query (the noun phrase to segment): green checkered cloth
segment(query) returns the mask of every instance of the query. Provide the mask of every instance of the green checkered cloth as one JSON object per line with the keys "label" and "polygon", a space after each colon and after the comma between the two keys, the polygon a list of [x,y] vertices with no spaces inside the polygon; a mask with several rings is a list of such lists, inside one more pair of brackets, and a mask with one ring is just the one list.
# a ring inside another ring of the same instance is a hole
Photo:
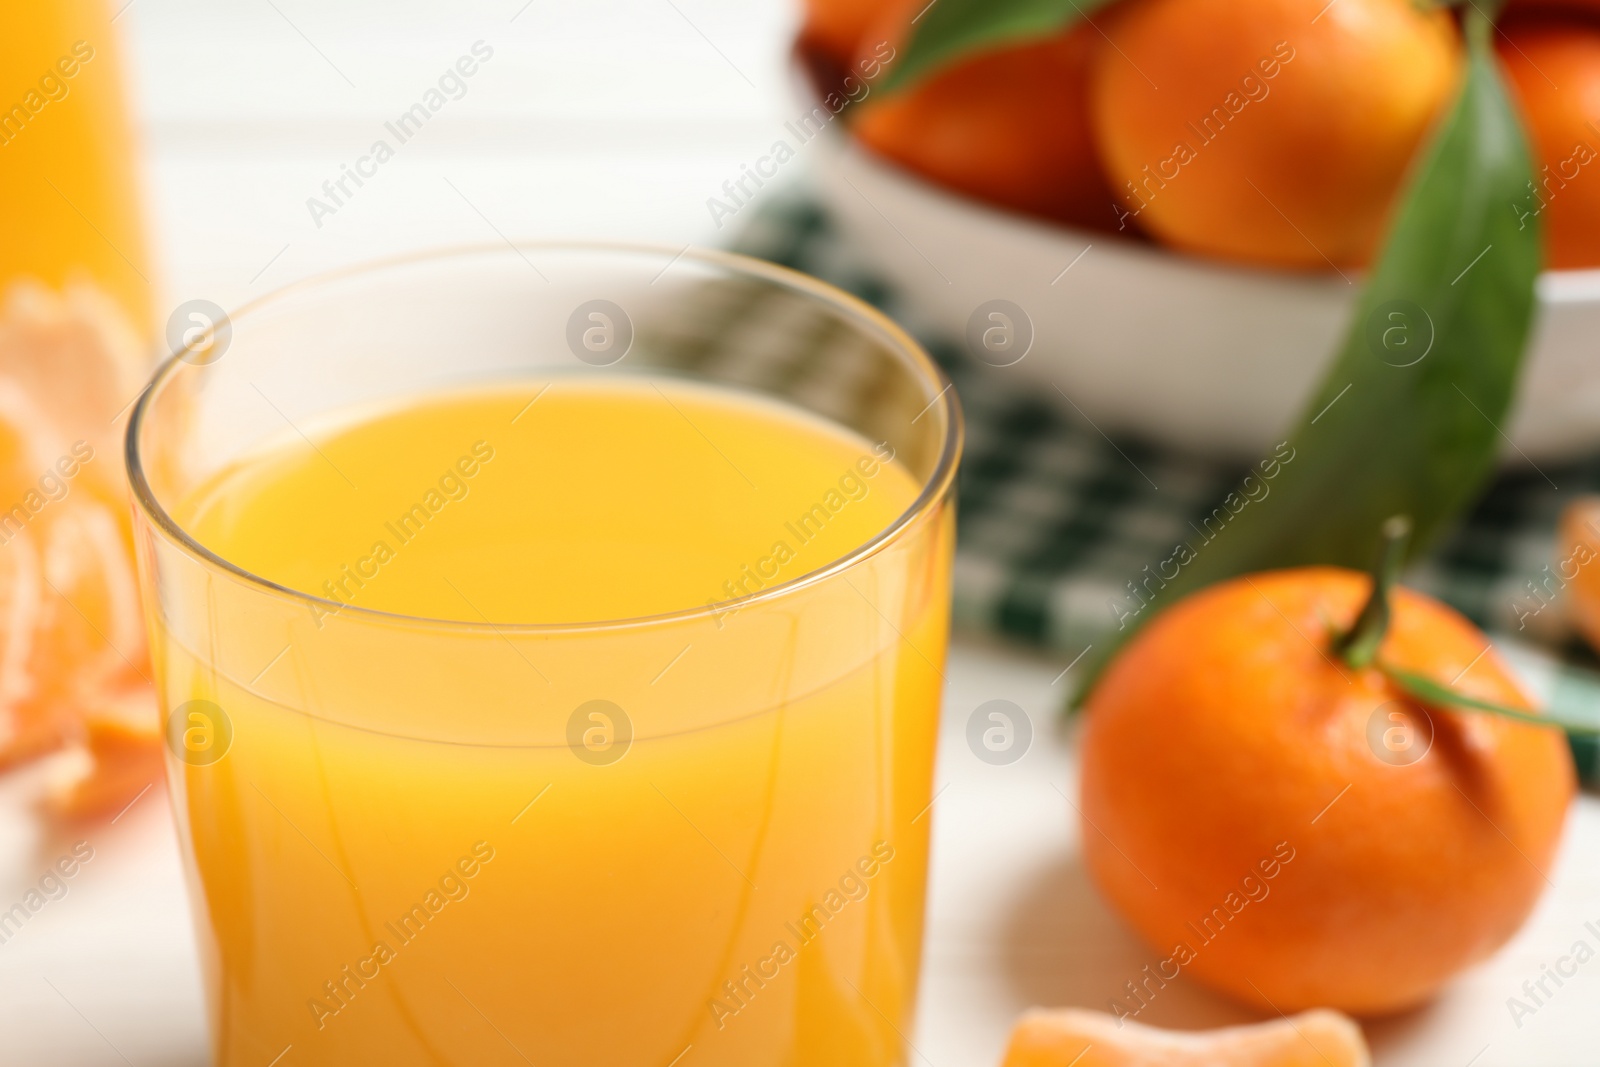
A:
{"label": "green checkered cloth", "polygon": [[[1127,598],[1127,581],[1170,553],[1243,477],[1244,465],[1201,457],[1132,436],[1108,437],[1068,404],[968,355],[959,340],[920,327],[915,313],[841,237],[817,204],[802,193],[770,200],[740,233],[734,249],[817,276],[876,305],[909,328],[953,379],[968,418],[968,442],[961,469],[958,545],[954,573],[955,624],[1055,650],[1067,662],[1111,631],[1117,620],[1109,603]],[[1469,516],[1404,579],[1456,607],[1485,630],[1537,642],[1574,668],[1557,670],[1547,682],[1569,700],[1592,691],[1595,656],[1564,627],[1560,602],[1542,608],[1534,586],[1548,578],[1557,516],[1574,495],[1600,491],[1600,454],[1555,466],[1505,468]],[[1586,780],[1600,779],[1600,762],[1594,742],[1575,738],[1574,750]]]}

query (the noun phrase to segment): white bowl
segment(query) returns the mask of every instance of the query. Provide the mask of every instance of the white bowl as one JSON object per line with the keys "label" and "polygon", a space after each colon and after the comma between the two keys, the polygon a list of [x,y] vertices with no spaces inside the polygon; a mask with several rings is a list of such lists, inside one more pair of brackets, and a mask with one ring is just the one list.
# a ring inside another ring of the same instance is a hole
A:
{"label": "white bowl", "polygon": [[[1234,267],[1186,256],[1146,243],[1068,228],[994,208],[926,182],[851,143],[835,125],[814,140],[813,166],[825,202],[856,244],[927,322],[961,339],[978,305],[1000,298],[1021,306],[1033,324],[1034,341],[1026,357],[1007,370],[1057,388],[1102,428],[1131,431],[1175,446],[1249,457],[1263,453],[1290,427],[1343,336],[1361,280]],[[1554,460],[1600,444],[1600,270],[1546,272],[1539,280],[1535,330],[1524,368],[1503,457]]]}

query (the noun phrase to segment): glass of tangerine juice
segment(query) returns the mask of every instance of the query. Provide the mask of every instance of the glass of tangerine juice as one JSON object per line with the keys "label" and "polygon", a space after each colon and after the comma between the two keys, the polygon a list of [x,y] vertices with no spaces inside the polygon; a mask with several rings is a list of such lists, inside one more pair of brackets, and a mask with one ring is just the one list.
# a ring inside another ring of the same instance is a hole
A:
{"label": "glass of tangerine juice", "polygon": [[217,1064],[492,1063],[882,1067],[901,1062],[918,978],[936,731],[947,636],[960,409],[942,374],[900,329],[859,301],[798,273],[733,255],[623,247],[510,245],[416,256],[334,274],[259,300],[167,361],[137,405],[127,434],[140,566],[168,743],[170,778],[199,932]]}

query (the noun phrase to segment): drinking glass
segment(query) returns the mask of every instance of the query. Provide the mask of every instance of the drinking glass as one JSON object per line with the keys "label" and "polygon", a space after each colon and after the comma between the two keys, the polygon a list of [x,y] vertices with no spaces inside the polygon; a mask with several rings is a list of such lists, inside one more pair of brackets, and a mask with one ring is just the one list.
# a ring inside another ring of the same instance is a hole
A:
{"label": "drinking glass", "polygon": [[[918,979],[937,721],[947,638],[955,473],[963,434],[957,399],[939,370],[901,329],[862,302],[794,271],[729,254],[636,247],[506,243],[395,259],[297,284],[245,307],[168,358],[133,411],[127,437],[139,564],[169,750],[168,770],[201,946],[215,1061],[221,1065],[385,1064],[848,1065],[900,1064]],[[737,596],[652,616],[576,624],[420,618],[361,608],[274,584],[210,550],[173,518],[199,485],[298,428],[460,387],[621,378],[697,382],[737,390],[757,407],[781,401],[888,447],[921,489],[905,512],[840,557],[802,576],[740,586]]]}

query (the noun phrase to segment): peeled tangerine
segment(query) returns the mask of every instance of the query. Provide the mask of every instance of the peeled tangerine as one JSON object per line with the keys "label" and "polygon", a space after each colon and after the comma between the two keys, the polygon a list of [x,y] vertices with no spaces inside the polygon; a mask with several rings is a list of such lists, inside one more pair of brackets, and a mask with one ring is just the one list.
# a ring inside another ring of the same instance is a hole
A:
{"label": "peeled tangerine", "polygon": [[1367,1067],[1371,1058],[1359,1027],[1346,1016],[1329,1010],[1316,1010],[1263,1023],[1195,1032],[1168,1031],[1117,1018],[1105,1013],[1078,1009],[1034,1010],[1025,1013],[1014,1028],[1002,1067]]}
{"label": "peeled tangerine", "polygon": [[64,781],[53,802],[59,812],[71,815],[90,815],[136,794],[159,776],[159,732],[147,672],[147,653],[132,561],[125,482],[115,423],[142,383],[143,369],[136,344],[111,306],[89,291],[70,291],[63,297],[31,285],[16,285],[0,310],[0,769],[70,745],[85,750],[95,773]]}

